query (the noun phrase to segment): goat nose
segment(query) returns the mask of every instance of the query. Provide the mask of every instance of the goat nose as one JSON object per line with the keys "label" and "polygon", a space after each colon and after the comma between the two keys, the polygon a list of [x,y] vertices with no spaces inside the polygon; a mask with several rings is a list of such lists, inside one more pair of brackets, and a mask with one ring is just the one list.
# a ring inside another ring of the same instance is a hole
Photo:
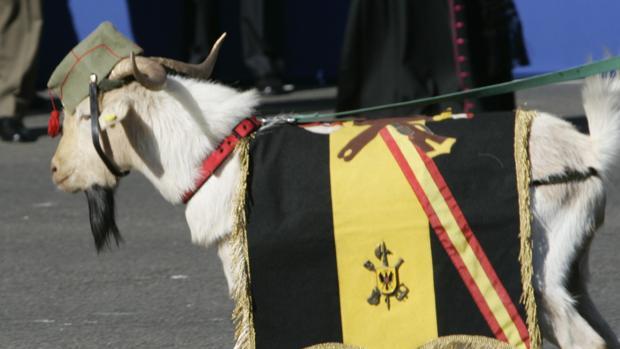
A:
{"label": "goat nose", "polygon": [[57,172],[58,171],[58,167],[55,160],[53,159],[51,163],[51,167],[50,169],[53,174]]}

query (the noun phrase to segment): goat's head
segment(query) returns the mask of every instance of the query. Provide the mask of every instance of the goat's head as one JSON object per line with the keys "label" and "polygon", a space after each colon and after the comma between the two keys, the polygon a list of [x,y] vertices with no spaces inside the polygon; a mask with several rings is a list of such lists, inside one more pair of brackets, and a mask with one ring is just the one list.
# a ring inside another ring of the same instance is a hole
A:
{"label": "goat's head", "polygon": [[129,170],[132,166],[130,154],[135,145],[131,143],[141,133],[134,129],[138,118],[135,105],[145,102],[139,99],[145,90],[157,91],[165,89],[168,70],[198,79],[207,79],[211,73],[225,34],[214,45],[208,57],[200,64],[189,64],[165,58],[153,57],[136,57],[132,51],[129,56],[119,60],[105,78],[109,81],[120,83],[120,87],[105,91],[99,95],[98,102],[101,115],[91,115],[90,99],[86,97],[72,109],[65,108],[61,139],[51,162],[51,169],[53,181],[62,191],[74,193],[84,191],[88,199],[91,227],[98,250],[104,248],[113,236],[118,244],[120,237],[114,220],[113,193],[120,179],[110,171],[96,150],[93,142],[91,118],[98,118],[100,133],[98,141],[106,158],[120,169]]}

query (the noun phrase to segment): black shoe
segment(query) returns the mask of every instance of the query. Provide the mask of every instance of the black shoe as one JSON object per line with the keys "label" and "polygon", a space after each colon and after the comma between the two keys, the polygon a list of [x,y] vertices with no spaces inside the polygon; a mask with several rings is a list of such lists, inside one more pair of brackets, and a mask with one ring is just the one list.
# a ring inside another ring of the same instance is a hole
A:
{"label": "black shoe", "polygon": [[32,142],[36,140],[36,136],[26,128],[23,124],[21,120],[15,117],[0,117],[0,137],[3,141],[12,142]]}
{"label": "black shoe", "polygon": [[293,84],[284,84],[281,79],[276,77],[270,76],[261,78],[256,82],[256,86],[259,92],[264,95],[277,95],[289,93],[293,92],[295,88]]}

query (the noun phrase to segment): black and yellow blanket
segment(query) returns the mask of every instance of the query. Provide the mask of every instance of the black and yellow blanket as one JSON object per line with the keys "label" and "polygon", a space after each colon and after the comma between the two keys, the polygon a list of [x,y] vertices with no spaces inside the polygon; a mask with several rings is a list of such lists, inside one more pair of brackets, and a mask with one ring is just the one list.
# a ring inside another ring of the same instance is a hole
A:
{"label": "black and yellow blanket", "polygon": [[497,113],[456,120],[447,115],[379,120],[372,122],[344,123],[341,129],[329,135],[316,134],[295,126],[279,126],[259,132],[250,144],[245,209],[246,224],[242,227],[245,263],[246,320],[237,319],[245,346],[260,348],[302,348],[323,343],[343,343],[363,348],[417,348],[428,343],[432,348],[457,339],[487,347],[498,347],[500,341],[513,348],[537,347],[538,336],[531,309],[526,310],[520,300],[524,291],[532,302],[531,285],[524,273],[530,275],[532,265],[521,265],[518,257],[529,241],[520,239],[519,195],[515,157],[515,116],[511,113]]}

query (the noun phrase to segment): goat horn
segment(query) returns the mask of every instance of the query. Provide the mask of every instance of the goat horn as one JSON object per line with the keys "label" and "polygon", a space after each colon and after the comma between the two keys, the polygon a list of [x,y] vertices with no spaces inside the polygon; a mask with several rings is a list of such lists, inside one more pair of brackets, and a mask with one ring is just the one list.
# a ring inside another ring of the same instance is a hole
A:
{"label": "goat horn", "polygon": [[205,80],[209,78],[212,72],[218,56],[220,48],[227,34],[223,33],[214,44],[207,58],[201,64],[191,64],[167,58],[159,57],[152,57],[151,59],[172,70],[178,73],[191,77]]}
{"label": "goat horn", "polygon": [[166,72],[162,65],[148,58],[142,57],[136,57],[132,51],[129,57],[122,60],[116,64],[109,77],[111,79],[121,79],[131,75],[135,78],[136,81],[148,89],[153,90],[161,90],[165,86],[166,78]]}

